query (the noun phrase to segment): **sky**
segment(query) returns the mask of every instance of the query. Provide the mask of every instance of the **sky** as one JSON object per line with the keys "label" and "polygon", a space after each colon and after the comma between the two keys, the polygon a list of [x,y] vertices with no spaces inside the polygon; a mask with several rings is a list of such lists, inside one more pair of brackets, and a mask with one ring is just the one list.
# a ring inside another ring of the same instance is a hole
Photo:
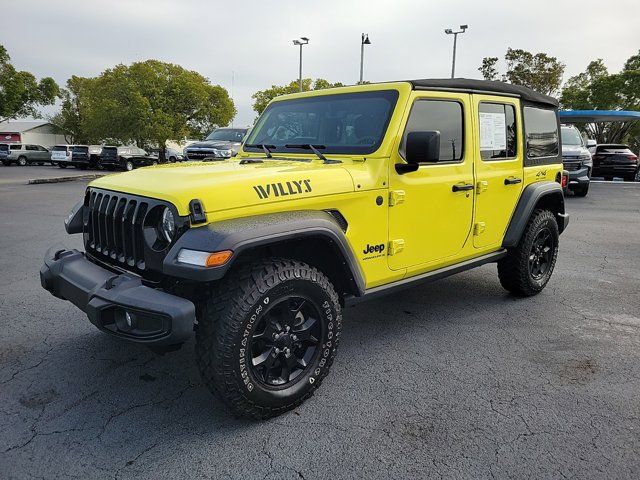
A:
{"label": "sky", "polygon": [[268,0],[207,1],[197,0],[19,0],[0,0],[1,16],[0,44],[6,47],[16,68],[30,71],[38,77],[51,76],[62,86],[71,75],[94,76],[112,66],[151,58],[174,63],[198,72],[231,92],[238,111],[233,125],[244,126],[254,122],[251,94],[272,85],[288,83],[298,77],[298,48],[291,43],[294,38],[306,35],[311,41],[303,50],[303,76],[353,84],[359,79],[360,33],[368,33],[372,44],[365,47],[364,79],[372,82],[416,78],[441,78],[450,76],[453,38],[443,30],[468,23],[468,32],[458,37],[456,76],[479,79],[478,69],[484,56],[503,57],[508,47],[551,54],[566,64],[564,79],[581,72],[591,60],[602,58],[611,72],[619,71],[626,59],[640,50],[640,2],[636,0],[616,0],[605,3],[600,0],[537,0],[533,1],[467,0],[430,1],[408,0],[302,0],[294,1]]}

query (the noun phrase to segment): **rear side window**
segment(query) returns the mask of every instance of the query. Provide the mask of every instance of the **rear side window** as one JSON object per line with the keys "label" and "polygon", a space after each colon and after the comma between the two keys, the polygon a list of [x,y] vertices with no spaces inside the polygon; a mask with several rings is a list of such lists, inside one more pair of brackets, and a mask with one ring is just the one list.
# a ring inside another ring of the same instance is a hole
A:
{"label": "rear side window", "polygon": [[527,157],[532,158],[555,157],[559,155],[559,140],[558,127],[556,115],[554,110],[526,106],[524,109],[524,120],[526,136],[527,153]]}
{"label": "rear side window", "polygon": [[25,149],[28,151],[38,151],[38,147],[34,145],[26,145]]}
{"label": "rear side window", "polygon": [[517,156],[517,135],[515,113],[515,106],[506,104],[492,103],[481,102],[479,106],[480,151],[482,160],[497,160],[509,158],[513,158]]}
{"label": "rear side window", "polygon": [[404,157],[406,139],[409,132],[418,131],[440,131],[440,162],[462,161],[463,155],[463,111],[460,102],[444,100],[418,100],[413,105],[402,140],[400,147],[400,153]]}

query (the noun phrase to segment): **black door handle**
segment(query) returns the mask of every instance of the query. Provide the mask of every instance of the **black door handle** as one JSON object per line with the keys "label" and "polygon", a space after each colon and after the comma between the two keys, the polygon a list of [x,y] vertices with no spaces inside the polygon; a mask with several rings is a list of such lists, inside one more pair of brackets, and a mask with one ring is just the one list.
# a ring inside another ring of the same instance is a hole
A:
{"label": "black door handle", "polygon": [[505,179],[504,182],[505,185],[511,185],[518,184],[522,182],[522,179],[520,178],[511,177]]}
{"label": "black door handle", "polygon": [[474,185],[472,184],[455,184],[451,187],[453,192],[464,191],[469,191],[474,189]]}

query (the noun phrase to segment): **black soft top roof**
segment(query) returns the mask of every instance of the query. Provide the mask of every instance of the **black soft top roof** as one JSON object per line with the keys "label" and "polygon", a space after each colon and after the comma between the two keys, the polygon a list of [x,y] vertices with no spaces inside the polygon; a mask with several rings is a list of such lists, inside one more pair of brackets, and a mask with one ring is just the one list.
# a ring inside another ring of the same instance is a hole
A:
{"label": "black soft top roof", "polygon": [[557,100],[551,96],[545,95],[526,87],[509,84],[504,82],[461,78],[455,78],[453,79],[421,79],[408,81],[416,88],[417,88],[463,91],[471,93],[488,93],[505,94],[511,96],[516,96],[526,101],[552,106],[557,108],[559,104]]}

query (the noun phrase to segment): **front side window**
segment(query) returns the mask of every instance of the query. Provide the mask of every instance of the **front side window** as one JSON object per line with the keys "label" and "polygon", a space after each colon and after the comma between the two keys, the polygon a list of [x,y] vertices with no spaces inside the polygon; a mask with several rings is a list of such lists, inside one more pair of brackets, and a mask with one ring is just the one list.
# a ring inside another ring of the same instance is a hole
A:
{"label": "front side window", "polygon": [[28,151],[38,151],[38,147],[34,145],[26,145],[25,149]]}
{"label": "front side window", "polygon": [[404,157],[406,139],[409,132],[422,131],[436,131],[440,133],[440,151],[439,162],[461,161],[464,153],[463,136],[463,112],[461,102],[445,100],[418,100],[413,105],[400,146],[400,154]]}
{"label": "front side window", "polygon": [[334,94],[274,102],[269,105],[258,121],[245,143],[245,151],[263,151],[255,145],[271,145],[270,150],[278,152],[309,153],[308,144],[320,149],[323,153],[346,154],[368,154],[376,151],[382,142],[398,97],[397,90],[381,90],[346,94]]}
{"label": "front side window", "polygon": [[22,146],[21,144],[12,144],[14,145],[10,145],[10,149],[13,150],[21,150]]}
{"label": "front side window", "polygon": [[557,119],[555,111],[553,110],[534,107],[524,107],[524,121],[526,134],[527,150],[527,156],[531,158],[554,157],[559,155],[559,139]]}
{"label": "front side window", "polygon": [[481,102],[479,106],[479,119],[480,151],[482,160],[497,160],[516,157],[517,153],[517,135],[515,113],[515,109],[513,105]]}

